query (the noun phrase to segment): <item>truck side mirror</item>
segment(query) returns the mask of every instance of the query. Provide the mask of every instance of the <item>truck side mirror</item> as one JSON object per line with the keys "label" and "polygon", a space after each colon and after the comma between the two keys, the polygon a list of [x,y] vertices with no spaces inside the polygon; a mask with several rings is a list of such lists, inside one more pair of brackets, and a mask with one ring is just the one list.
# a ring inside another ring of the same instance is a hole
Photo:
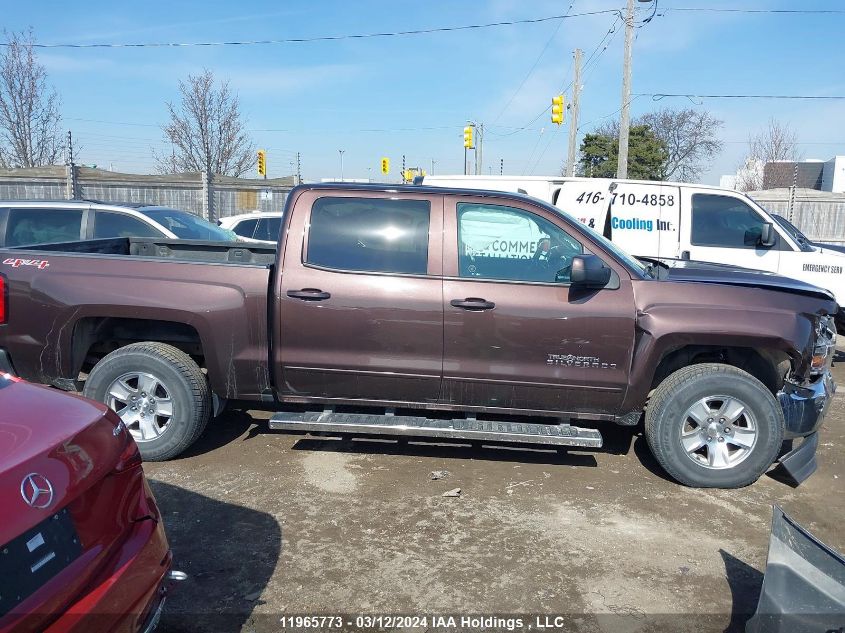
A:
{"label": "truck side mirror", "polygon": [[776,233],[772,223],[766,222],[761,227],[761,234],[758,242],[761,247],[773,247],[776,243]]}
{"label": "truck side mirror", "polygon": [[600,258],[594,255],[579,255],[572,258],[570,280],[573,286],[579,286],[589,288],[602,288],[606,286],[610,280],[611,274],[611,270],[606,266]]}

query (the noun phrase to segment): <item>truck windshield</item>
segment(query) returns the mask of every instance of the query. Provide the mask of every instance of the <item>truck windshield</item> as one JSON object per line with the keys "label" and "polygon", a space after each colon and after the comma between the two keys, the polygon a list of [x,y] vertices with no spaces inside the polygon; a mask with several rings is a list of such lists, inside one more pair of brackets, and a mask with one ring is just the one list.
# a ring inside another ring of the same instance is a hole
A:
{"label": "truck windshield", "polygon": [[573,217],[561,209],[551,205],[543,201],[539,201],[547,209],[563,216],[570,220],[591,236],[594,240],[600,243],[603,247],[614,255],[633,271],[645,277],[651,276],[648,273],[649,267],[622,250],[616,245],[599,233],[585,224],[578,221]]}
{"label": "truck windshield", "polygon": [[237,235],[231,230],[222,228],[194,215],[184,211],[165,208],[145,208],[141,207],[138,211],[165,227],[181,239],[216,241],[238,241]]}

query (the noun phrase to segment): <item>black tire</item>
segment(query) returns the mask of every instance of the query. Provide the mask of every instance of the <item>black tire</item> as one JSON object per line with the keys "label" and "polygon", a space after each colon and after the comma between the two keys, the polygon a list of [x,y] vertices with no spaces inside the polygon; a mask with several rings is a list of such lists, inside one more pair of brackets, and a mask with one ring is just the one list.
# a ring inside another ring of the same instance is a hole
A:
{"label": "black tire", "polygon": [[[731,366],[713,363],[705,363],[685,367],[668,376],[656,389],[646,409],[645,426],[646,438],[653,454],[665,471],[680,483],[693,487],[739,488],[753,483],[772,465],[782,445],[785,425],[781,408],[772,393],[758,380],[746,372]],[[695,405],[703,402],[703,410],[714,411],[719,402],[718,395],[737,400],[736,410],[743,411],[734,427],[719,424],[720,417],[706,419],[699,429],[692,416],[687,415]],[[734,433],[734,442],[739,437],[738,432],[746,431],[743,426],[756,429],[756,438],[751,446],[743,449],[731,443],[730,433]],[[710,466],[711,446],[734,455],[721,464]],[[681,442],[681,433],[686,430],[690,437],[689,448],[706,439],[700,450],[688,452]],[[690,438],[697,433],[699,438]]]}
{"label": "black tire", "polygon": [[[83,394],[91,399],[109,404],[113,399],[109,392],[121,377],[137,372],[153,376],[160,381],[160,393],[166,393],[170,406],[171,416],[166,416],[166,422],[159,435],[151,439],[139,438],[140,430],[133,430],[143,459],[147,461],[164,461],[176,457],[194,443],[202,434],[210,418],[211,406],[210,390],[205,377],[197,364],[184,352],[170,345],[154,342],[143,342],[125,346],[109,354],[99,361],[90,373],[84,387]],[[151,418],[160,421],[164,418],[150,414]]]}

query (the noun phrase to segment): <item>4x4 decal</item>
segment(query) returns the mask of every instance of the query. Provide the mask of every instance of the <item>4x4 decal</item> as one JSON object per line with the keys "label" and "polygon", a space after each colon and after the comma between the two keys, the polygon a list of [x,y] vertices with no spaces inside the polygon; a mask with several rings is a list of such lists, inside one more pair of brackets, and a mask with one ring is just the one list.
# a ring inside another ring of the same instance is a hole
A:
{"label": "4x4 decal", "polygon": [[10,265],[15,268],[18,268],[22,266],[32,266],[36,267],[40,270],[46,269],[49,265],[49,261],[47,260],[20,259],[14,258],[8,258],[3,261],[3,265]]}

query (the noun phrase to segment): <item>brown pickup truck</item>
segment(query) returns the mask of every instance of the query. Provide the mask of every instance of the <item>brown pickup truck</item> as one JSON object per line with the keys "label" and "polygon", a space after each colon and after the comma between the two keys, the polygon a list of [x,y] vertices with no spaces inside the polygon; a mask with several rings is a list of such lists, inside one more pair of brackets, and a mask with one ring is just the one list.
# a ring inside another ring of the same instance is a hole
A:
{"label": "brown pickup truck", "polygon": [[[547,446],[601,447],[600,423],[644,424],[647,440],[659,463],[678,481],[693,486],[737,487],[752,483],[776,461],[799,482],[814,472],[818,429],[835,389],[829,371],[835,344],[832,319],[838,308],[829,292],[768,273],[683,261],[636,260],[555,207],[519,194],[425,187],[324,184],[299,186],[289,194],[278,248],[123,237],[0,251],[0,370],[69,390],[80,389],[116,410],[150,461],[172,458],[190,446],[224,405],[275,410],[270,428],[356,435],[407,436]],[[784,456],[784,441],[803,437],[803,442]]]}

